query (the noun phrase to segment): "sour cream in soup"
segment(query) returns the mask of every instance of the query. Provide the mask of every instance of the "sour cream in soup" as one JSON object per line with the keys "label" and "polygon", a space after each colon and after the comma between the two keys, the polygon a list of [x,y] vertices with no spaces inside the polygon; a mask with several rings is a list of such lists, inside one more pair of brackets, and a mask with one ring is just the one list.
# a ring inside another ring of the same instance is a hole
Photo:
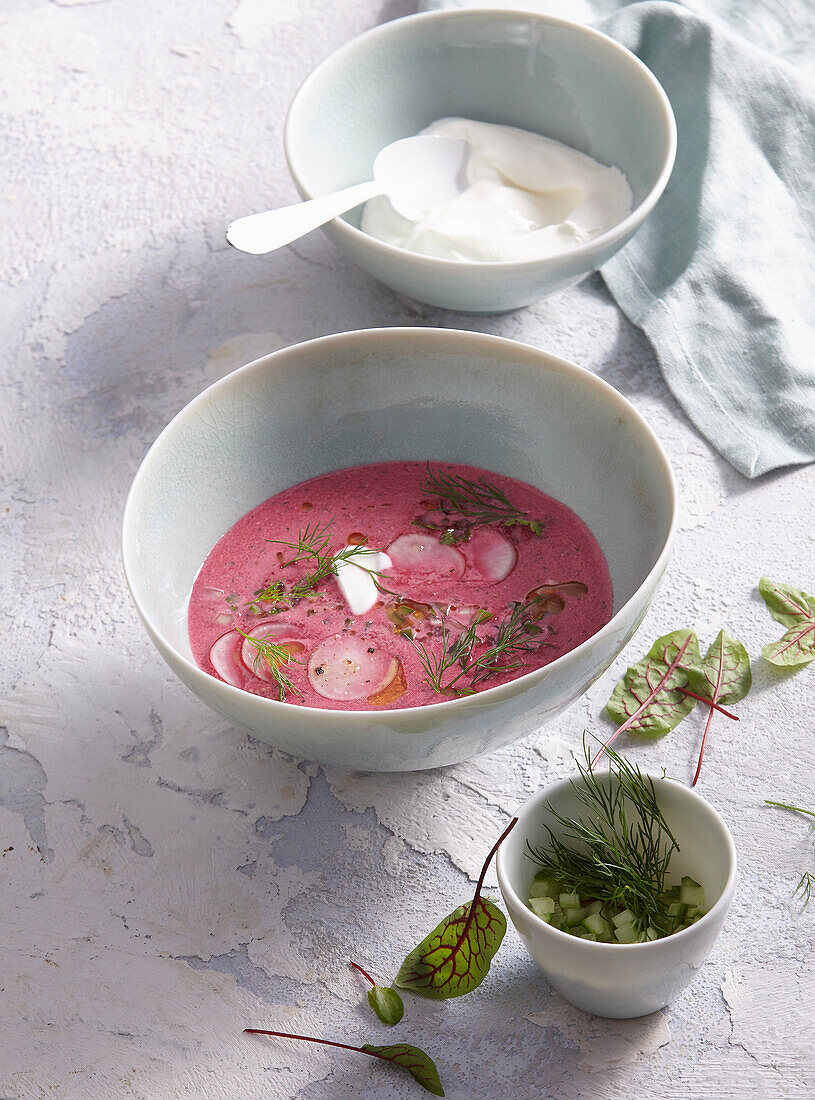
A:
{"label": "sour cream in soup", "polygon": [[446,259],[488,262],[536,260],[565,253],[613,228],[631,212],[633,197],[627,179],[618,168],[602,164],[586,154],[554,140],[519,128],[450,117],[434,122],[422,132],[462,139],[472,147],[466,171],[468,185],[457,198],[434,206],[423,219],[414,222],[398,214],[384,195],[366,203],[361,222],[361,230],[387,243],[418,253]]}

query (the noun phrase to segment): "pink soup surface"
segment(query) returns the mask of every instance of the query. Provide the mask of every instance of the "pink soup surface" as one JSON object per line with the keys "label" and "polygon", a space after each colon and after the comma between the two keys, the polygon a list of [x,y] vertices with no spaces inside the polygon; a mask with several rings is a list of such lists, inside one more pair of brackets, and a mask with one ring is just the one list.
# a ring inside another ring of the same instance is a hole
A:
{"label": "pink soup surface", "polygon": [[[395,709],[436,703],[501,684],[550,663],[590,637],[612,617],[612,589],[605,557],[585,523],[569,508],[526,483],[469,466],[434,463],[431,471],[497,486],[516,509],[543,525],[539,536],[528,525],[472,524],[454,506],[427,492],[428,464],[413,461],[370,464],[325,474],[274,495],[241,518],[212,548],[192,588],[187,625],[194,657],[203,670],[251,693],[297,705],[339,710]],[[292,563],[296,551],[282,543],[296,543],[306,528],[322,527],[329,539],[327,554],[358,544],[388,553],[394,563],[377,574],[379,588],[373,608],[354,616],[332,573],[304,596],[287,595],[317,564],[308,558]],[[422,657],[438,662],[472,627],[476,636],[466,655],[467,672],[456,662],[439,677],[440,693],[430,681]],[[495,649],[514,612],[516,645],[509,652]],[[257,594],[276,584],[275,599],[257,600]],[[279,647],[273,671],[265,641]]]}

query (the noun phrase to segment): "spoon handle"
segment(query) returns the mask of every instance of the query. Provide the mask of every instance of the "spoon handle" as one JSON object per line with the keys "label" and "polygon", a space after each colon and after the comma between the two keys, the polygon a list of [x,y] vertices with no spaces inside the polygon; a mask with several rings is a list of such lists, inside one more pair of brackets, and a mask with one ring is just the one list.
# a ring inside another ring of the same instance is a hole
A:
{"label": "spoon handle", "polygon": [[325,223],[383,192],[381,185],[374,181],[353,185],[331,194],[281,208],[251,215],[238,219],[229,225],[226,232],[226,239],[235,248],[246,253],[258,255],[273,251],[295,240],[321,226]]}

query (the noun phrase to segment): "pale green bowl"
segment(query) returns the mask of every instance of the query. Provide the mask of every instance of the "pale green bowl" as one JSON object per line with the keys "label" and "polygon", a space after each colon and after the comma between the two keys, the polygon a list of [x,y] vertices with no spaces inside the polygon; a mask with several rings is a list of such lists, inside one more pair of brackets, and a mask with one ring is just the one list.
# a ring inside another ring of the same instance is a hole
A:
{"label": "pale green bowl", "polygon": [[[124,570],[137,608],[157,649],[182,681],[213,709],[286,752],[344,767],[368,770],[414,770],[453,763],[502,746],[531,732],[574,700],[614,659],[642,619],[667,562],[674,533],[676,502],[673,475],[658,440],[623,396],[591,372],[530,347],[491,336],[446,330],[399,328],[344,333],[289,347],[239,369],[208,388],[175,417],[146,455],[128,496],[123,527]],[[565,502],[586,521],[606,554],[614,590],[614,616],[596,635],[547,666],[473,696],[413,708],[343,712],[302,707],[245,692],[207,674],[193,662],[187,632],[187,599],[195,577],[210,548],[241,516],[273,494],[318,474],[352,465],[399,459],[463,462],[520,478]]]}
{"label": "pale green bowl", "polygon": [[516,308],[576,283],[603,264],[627,242],[657,202],[671,174],[676,148],[676,127],[668,98],[654,76],[633,54],[603,34],[585,26],[534,13],[503,10],[458,10],[413,15],[378,26],[336,51],[307,78],[293,99],[286,123],[285,146],[290,171],[303,198],[319,196],[370,178],[377,151],[396,139],[415,134],[439,117],[459,116],[525,128],[563,142],[623,171],[634,193],[633,213],[611,230],[566,255],[521,262],[474,263],[418,255],[372,238],[358,229],[361,207],[324,227],[333,242],[364,269],[395,290],[431,304],[468,312],[494,312]]}

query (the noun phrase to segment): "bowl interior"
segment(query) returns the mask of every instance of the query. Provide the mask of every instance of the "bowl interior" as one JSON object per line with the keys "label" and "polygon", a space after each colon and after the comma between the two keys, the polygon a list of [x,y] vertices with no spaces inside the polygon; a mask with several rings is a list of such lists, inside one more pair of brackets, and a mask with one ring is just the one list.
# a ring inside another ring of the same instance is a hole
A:
{"label": "bowl interior", "polygon": [[[706,801],[679,782],[654,778],[660,808],[679,845],[671,860],[670,882],[678,882],[683,875],[691,876],[704,887],[706,904],[709,909],[721,898],[735,870],[735,853],[730,835],[722,819]],[[547,801],[561,814],[567,817],[585,816],[586,810],[580,804],[569,780],[562,780],[535,796],[519,812],[519,822],[500,849],[500,858],[503,875],[521,903],[525,904],[532,881],[539,868],[527,855],[527,841],[534,847],[546,846],[548,839],[547,824],[557,836],[562,835],[562,828],[547,808]],[[603,775],[600,782],[607,782],[607,776]]]}
{"label": "bowl interior", "polygon": [[[665,97],[654,78],[633,56],[605,36],[584,27],[528,12],[458,11],[407,17],[382,25],[342,47],[309,76],[293,100],[286,126],[286,150],[292,172],[303,193],[317,196],[369,178],[377,151],[396,139],[414,134],[439,117],[457,116],[516,126],[549,136],[621,169],[630,181],[636,208],[655,186],[671,154],[673,134]],[[345,217],[358,228],[360,209]]]}
{"label": "bowl interior", "polygon": [[206,390],[173,420],[151,449],[135,479],[126,508],[123,535],[125,569],[135,601],[148,625],[184,657],[191,658],[186,625],[187,596],[208,551],[238,518],[272,494],[326,471],[380,460],[423,459],[468,463],[526,480],[571,506],[587,523],[603,549],[611,571],[616,611],[634,595],[662,554],[671,535],[675,505],[673,479],[667,462],[652,432],[622,396],[591,373],[523,345],[481,334],[423,329],[395,329],[343,334],[294,346],[238,370]]}

